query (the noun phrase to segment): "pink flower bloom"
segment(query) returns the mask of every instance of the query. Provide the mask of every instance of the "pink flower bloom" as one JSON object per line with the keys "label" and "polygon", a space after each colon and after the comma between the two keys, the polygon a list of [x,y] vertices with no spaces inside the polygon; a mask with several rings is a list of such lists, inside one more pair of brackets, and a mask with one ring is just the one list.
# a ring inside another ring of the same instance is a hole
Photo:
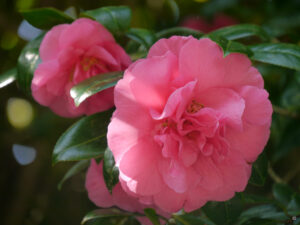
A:
{"label": "pink flower bloom", "polygon": [[234,25],[238,23],[235,19],[229,16],[222,14],[217,14],[217,16],[216,14],[211,22],[209,22],[201,17],[195,17],[197,16],[191,17],[189,17],[184,20],[181,25],[192,29],[199,30],[206,33],[210,32],[223,27]]}
{"label": "pink flower bloom", "polygon": [[108,144],[114,155],[116,163],[120,171],[119,180],[126,186],[125,191],[145,199],[167,212],[175,212],[183,208],[188,212],[203,206],[208,200],[224,201],[233,197],[235,193],[245,190],[251,171],[251,164],[262,151],[268,140],[272,109],[267,92],[263,87],[263,80],[258,70],[251,66],[251,62],[244,54],[232,53],[225,57],[220,47],[208,38],[198,40],[192,37],[183,37],[175,36],[168,39],[162,39],[152,46],[146,59],[139,60],[130,66],[126,71],[123,79],[119,81],[115,88],[115,101],[116,109],[108,129]]}
{"label": "pink flower bloom", "polygon": [[[93,203],[99,207],[106,208],[116,206],[124,210],[131,212],[138,212],[144,214],[143,209],[149,207],[153,208],[154,206],[148,204],[147,200],[140,199],[141,202],[138,201],[138,198],[133,195],[128,195],[123,189],[119,182],[113,189],[111,195],[108,191],[103,177],[103,171],[102,169],[103,165],[102,161],[98,166],[94,159],[92,160],[86,176],[86,183],[85,185],[88,192],[88,196]],[[140,216],[136,218],[144,225],[151,225],[152,223],[145,217]],[[160,210],[156,211],[164,216],[168,217],[170,215]],[[160,224],[164,224],[162,220]]]}
{"label": "pink flower bloom", "polygon": [[89,98],[78,107],[75,107],[74,102],[70,95],[70,89],[75,85],[86,79],[99,74],[115,71],[125,70],[130,63],[130,58],[120,46],[115,41],[113,37],[102,25],[95,21],[83,18],[77,20],[71,24],[64,24],[53,27],[45,36],[40,47],[40,57],[42,61],[39,65],[34,74],[31,87],[32,89],[32,94],[36,101],[42,105],[50,107],[54,112],[61,116],[68,117],[74,117],[86,114],[91,114],[109,109],[114,105],[113,100],[113,88],[108,89]]}

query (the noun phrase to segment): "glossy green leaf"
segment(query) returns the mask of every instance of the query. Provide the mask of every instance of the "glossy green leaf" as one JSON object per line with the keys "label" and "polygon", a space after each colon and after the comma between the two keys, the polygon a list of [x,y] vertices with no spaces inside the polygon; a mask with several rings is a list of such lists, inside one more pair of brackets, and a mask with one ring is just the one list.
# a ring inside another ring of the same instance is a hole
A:
{"label": "glossy green leaf", "polygon": [[283,206],[287,206],[291,200],[294,192],[293,191],[288,185],[277,183],[276,182],[273,186],[273,194],[276,200],[282,204]]}
{"label": "glossy green leaf", "polygon": [[215,35],[221,36],[229,40],[234,40],[247,37],[253,36],[257,36],[261,38],[261,40],[266,41],[268,41],[270,38],[263,28],[257,25],[251,24],[240,24],[238,25],[230,26],[222,28],[221,28],[210,33],[210,34]]}
{"label": "glossy green leaf", "polygon": [[144,209],[145,216],[146,215],[149,219],[151,221],[153,225],[160,225],[160,223],[159,218],[154,209],[150,208],[148,208]]}
{"label": "glossy green leaf", "polygon": [[154,32],[151,31],[146,29],[138,28],[131,28],[127,33],[126,31],[126,36],[131,39],[137,42],[142,45],[147,49],[149,49],[156,41],[157,40],[155,35]]}
{"label": "glossy green leaf", "polygon": [[5,72],[0,75],[0,88],[2,88],[10,84],[16,80],[17,74],[17,70],[18,69],[14,68],[12,69],[11,69]]}
{"label": "glossy green leaf", "polygon": [[263,186],[265,182],[267,174],[268,166],[268,160],[266,155],[264,151],[253,164],[252,169],[252,173],[250,178],[249,183],[258,186]]}
{"label": "glossy green leaf", "polygon": [[41,61],[39,55],[39,47],[44,35],[45,34],[42,34],[35,39],[31,41],[25,46],[20,55],[18,59],[17,70],[17,83],[20,89],[24,91],[25,93],[30,94],[31,92],[31,83],[33,76],[34,72],[38,65]]}
{"label": "glossy green leaf", "polygon": [[266,44],[261,44],[249,46],[253,53],[253,54],[250,59],[257,61],[271,64],[288,68],[293,69],[300,71],[300,46],[284,43],[264,43]]}
{"label": "glossy green leaf", "polygon": [[64,176],[62,180],[60,181],[58,185],[58,189],[61,190],[62,186],[66,180],[67,180],[87,168],[90,162],[89,160],[84,160],[80,161],[74,164],[67,172]]}
{"label": "glossy green leaf", "polygon": [[174,214],[173,217],[175,220],[177,225],[215,225],[215,223],[214,223],[208,219],[207,218],[203,218],[199,216],[189,215],[190,214],[178,215]]}
{"label": "glossy green leaf", "polygon": [[103,174],[105,183],[107,187],[111,194],[113,187],[119,182],[118,175],[119,177],[119,172],[118,167],[115,166],[115,162],[114,157],[110,149],[108,148],[107,148],[104,153],[103,164]]}
{"label": "glossy green leaf", "polygon": [[47,30],[58,24],[71,23],[73,22],[73,18],[62,12],[54,8],[48,7],[50,8],[44,8],[32,9],[24,11],[21,12],[24,18],[32,25],[38,28]]}
{"label": "glossy green leaf", "polygon": [[222,48],[224,56],[226,56],[231,53],[235,52],[244,54],[248,56],[249,57],[253,54],[251,50],[246,46],[238,42],[233,41],[225,39],[224,37],[211,34],[206,35],[206,36],[215,42]]}
{"label": "glossy green leaf", "polygon": [[98,157],[104,154],[104,152],[107,147],[107,143],[106,138],[107,128],[112,112],[110,111],[95,114],[81,119],[74,124],[60,137],[55,146],[52,158],[53,165],[54,164],[61,161],[74,161],[88,159]]}
{"label": "glossy green leaf", "polygon": [[90,77],[92,78],[87,79],[71,88],[70,93],[71,96],[74,100],[76,106],[78,106],[85,100],[89,97],[99,92],[111,87],[115,86],[118,81],[122,78],[123,74],[123,72],[111,72],[109,73],[101,74],[96,76]]}
{"label": "glossy green leaf", "polygon": [[92,220],[105,218],[114,217],[126,217],[130,215],[116,208],[111,208],[107,209],[99,209],[92,211],[85,215],[81,223],[82,225],[87,223],[88,222]]}
{"label": "glossy green leaf", "polygon": [[129,29],[131,20],[131,11],[129,7],[125,6],[107,6],[109,7],[104,7],[92,10],[85,11],[80,14],[81,17],[88,17],[94,19],[103,25],[111,32],[115,34],[120,34],[120,32],[123,32]]}
{"label": "glossy green leaf", "polygon": [[159,39],[164,38],[168,38],[174,35],[186,36],[190,36],[190,35],[196,38],[199,38],[203,36],[203,33],[199,31],[196,31],[196,30],[183,27],[175,27],[171,28],[165,29],[157,33],[156,34],[157,38]]}

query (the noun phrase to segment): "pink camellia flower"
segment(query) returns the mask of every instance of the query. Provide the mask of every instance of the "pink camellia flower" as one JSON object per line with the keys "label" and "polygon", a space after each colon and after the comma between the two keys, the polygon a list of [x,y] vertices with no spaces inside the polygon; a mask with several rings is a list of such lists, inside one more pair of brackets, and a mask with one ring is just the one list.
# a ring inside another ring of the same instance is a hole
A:
{"label": "pink camellia flower", "polygon": [[219,201],[224,201],[233,197],[236,192],[244,191],[251,173],[251,164],[262,151],[268,140],[272,109],[262,78],[258,70],[251,66],[251,62],[244,54],[232,53],[225,57],[220,47],[214,42],[206,38],[198,40],[192,37],[183,37],[175,36],[168,39],[162,39],[152,46],[146,59],[139,60],[130,66],[126,71],[123,79],[118,82],[115,88],[115,101],[116,109],[108,128],[108,144],[113,153],[115,160],[120,172],[119,179],[126,186],[125,191],[149,202],[167,212],[175,212],[183,208],[188,212],[197,209],[210,200]]}
{"label": "pink camellia flower", "polygon": [[83,18],[77,20],[71,24],[64,24],[53,27],[45,36],[40,47],[40,57],[42,62],[35,71],[31,86],[32,94],[36,101],[42,105],[50,107],[56,113],[61,116],[68,117],[73,117],[85,114],[91,114],[109,109],[114,105],[113,100],[113,88],[105,90],[89,98],[78,107],[75,106],[74,101],[70,95],[70,89],[75,85],[86,79],[99,74],[115,71],[125,70],[130,63],[130,58],[120,46],[115,41],[112,35],[102,25],[95,21]]}
{"label": "pink camellia flower", "polygon": [[222,14],[216,14],[211,22],[209,22],[203,18],[198,16],[190,17],[186,18],[182,23],[181,26],[187,27],[192,29],[199,30],[206,33],[210,32],[223,27],[234,25],[238,23],[235,19],[229,16]]}
{"label": "pink camellia flower", "polygon": [[[128,195],[123,189],[119,182],[113,189],[111,195],[108,191],[103,177],[103,165],[102,161],[98,166],[94,159],[92,160],[86,176],[86,181],[85,185],[88,192],[88,196],[93,203],[99,207],[106,208],[116,206],[122,209],[131,212],[145,213],[143,211],[144,207],[145,208],[155,207],[146,201],[142,203],[138,201],[138,198],[133,195]],[[140,216],[136,218],[144,225],[151,225],[152,223],[145,217]],[[168,217],[170,215],[160,210],[156,211],[164,216]],[[161,224],[164,224],[163,220],[161,220]]]}

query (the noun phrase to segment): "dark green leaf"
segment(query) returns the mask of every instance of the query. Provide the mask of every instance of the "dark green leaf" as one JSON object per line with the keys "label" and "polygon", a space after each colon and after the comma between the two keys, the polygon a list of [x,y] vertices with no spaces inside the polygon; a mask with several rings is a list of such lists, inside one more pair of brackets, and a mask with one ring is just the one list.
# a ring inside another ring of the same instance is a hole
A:
{"label": "dark green leaf", "polygon": [[241,193],[237,193],[237,194],[241,199],[243,203],[253,204],[262,203],[272,203],[275,201],[263,196],[251,194]]}
{"label": "dark green leaf", "polygon": [[81,119],[74,124],[60,137],[55,146],[52,158],[53,165],[54,164],[61,161],[74,161],[88,159],[97,157],[104,154],[104,152],[107,147],[106,136],[107,128],[112,112],[110,111],[95,114]]}
{"label": "dark green leaf", "polygon": [[145,215],[149,218],[153,225],[160,225],[159,218],[154,209],[150,208],[148,208],[144,209],[144,211]]}
{"label": "dark green leaf", "polygon": [[199,38],[203,36],[203,33],[199,31],[196,31],[196,30],[183,27],[172,27],[174,28],[169,28],[161,31],[157,33],[156,34],[157,38],[159,39],[164,38],[168,38],[174,35],[187,36],[191,35],[196,38]]}
{"label": "dark green leaf", "polygon": [[131,20],[131,11],[129,7],[125,6],[111,6],[107,7],[104,7],[93,10],[85,11],[80,14],[80,16],[84,17],[88,17],[94,19],[103,25],[111,32],[115,34],[120,34],[120,32],[123,32],[129,29]]}
{"label": "dark green leaf", "polygon": [[29,42],[22,51],[18,59],[17,70],[17,81],[19,88],[25,92],[25,93],[30,94],[31,92],[31,83],[33,76],[35,70],[40,62],[39,51],[39,47],[44,35],[45,34],[42,34],[35,39]]}
{"label": "dark green leaf", "polygon": [[243,212],[240,216],[240,218],[243,218],[248,220],[252,218],[268,219],[277,220],[285,220],[289,218],[282,212],[278,211],[276,207],[273,205],[260,205],[251,208]]}
{"label": "dark green leaf", "polygon": [[291,200],[294,192],[293,191],[288,185],[277,183],[276,182],[273,186],[273,194],[276,200],[282,204],[283,206],[287,206]]}
{"label": "dark green leaf", "polygon": [[260,37],[263,41],[267,41],[270,39],[268,35],[263,29],[263,28],[257,25],[251,24],[240,24],[238,25],[230,26],[223,28],[221,28],[210,33],[210,34],[214,35],[221,36],[229,40],[234,40],[238,39],[252,36],[256,36]]}
{"label": "dark green leaf", "polygon": [[2,88],[8,85],[16,80],[17,74],[17,70],[18,69],[14,68],[12,69],[11,69],[7,71],[0,75],[0,88]]}
{"label": "dark green leaf", "polygon": [[226,56],[231,53],[236,52],[240,53],[245,54],[250,57],[252,55],[252,51],[246,46],[238,42],[232,41],[217,35],[208,34],[206,36],[215,42],[222,48],[224,56]]}
{"label": "dark green leaf", "polygon": [[286,89],[282,95],[282,100],[281,98],[282,105],[284,108],[290,111],[299,111],[300,113],[300,85],[298,84],[296,84]]}
{"label": "dark green leaf", "polygon": [[208,219],[207,218],[203,218],[199,216],[190,215],[188,214],[182,215],[178,215],[174,214],[173,216],[175,220],[178,225],[215,225],[215,223],[214,223]]}
{"label": "dark green leaf", "polygon": [[262,62],[284,67],[297,70],[299,71],[300,69],[300,46],[295,45],[291,44],[281,43],[267,43],[265,44],[261,44],[249,46],[250,48],[253,52],[253,54],[251,58],[256,61]]}
{"label": "dark green leaf", "polygon": [[105,183],[107,187],[110,192],[111,193],[114,186],[119,182],[118,178],[119,174],[119,170],[118,169],[115,165],[115,162],[114,157],[110,149],[108,148],[107,148],[104,153],[103,164],[103,174]]}
{"label": "dark green leaf", "polygon": [[85,215],[81,223],[82,225],[87,223],[87,222],[92,220],[105,218],[114,217],[126,217],[130,215],[116,208],[112,208],[108,209],[99,209],[92,211]]}
{"label": "dark green leaf", "polygon": [[294,194],[291,201],[289,203],[287,207],[288,213],[292,216],[300,215],[300,194],[296,193],[294,193]]}
{"label": "dark green leaf", "polygon": [[32,25],[38,28],[47,30],[58,24],[71,23],[73,22],[73,18],[58,10],[54,8],[42,8],[34,9],[23,11],[21,12],[24,18]]}
{"label": "dark green leaf", "polygon": [[131,28],[127,33],[126,31],[126,36],[131,39],[137,42],[142,45],[147,49],[148,49],[156,42],[156,38],[155,34],[151,31],[146,29],[138,28]]}
{"label": "dark green leaf", "polygon": [[267,174],[268,164],[268,160],[266,155],[264,151],[253,164],[251,177],[250,178],[249,183],[258,186],[262,186],[264,185]]}
{"label": "dark green leaf", "polygon": [[84,160],[80,161],[74,164],[67,172],[64,176],[62,180],[60,181],[58,185],[58,189],[61,190],[63,183],[70,178],[75,175],[87,168],[90,162],[89,160]]}
{"label": "dark green leaf", "polygon": [[202,209],[205,213],[208,218],[217,224],[230,225],[234,224],[234,223],[242,212],[242,203],[239,198],[236,195],[234,198],[228,201],[224,202],[208,202]]}
{"label": "dark green leaf", "polygon": [[76,106],[79,106],[84,100],[93,95],[108,88],[115,86],[118,81],[122,78],[123,74],[123,72],[111,72],[109,73],[101,74],[90,78],[85,80],[82,82],[71,88],[70,93],[71,96],[74,100]]}
{"label": "dark green leaf", "polygon": [[128,217],[126,221],[121,225],[142,225],[140,223],[135,217],[131,216],[129,217]]}
{"label": "dark green leaf", "polygon": [[[171,14],[173,18],[174,23],[177,23],[179,21],[180,15],[180,11],[178,6],[175,0],[165,0],[164,3],[167,9],[171,11]],[[166,11],[164,7],[164,12]]]}

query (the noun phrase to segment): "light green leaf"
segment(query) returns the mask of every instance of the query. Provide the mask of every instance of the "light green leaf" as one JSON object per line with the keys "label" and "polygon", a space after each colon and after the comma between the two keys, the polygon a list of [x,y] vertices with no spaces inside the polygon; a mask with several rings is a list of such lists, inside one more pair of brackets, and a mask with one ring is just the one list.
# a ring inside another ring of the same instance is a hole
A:
{"label": "light green leaf", "polygon": [[12,69],[11,69],[7,71],[0,75],[0,88],[2,88],[10,84],[16,80],[17,74],[17,70],[18,69],[14,68]]}
{"label": "light green leaf", "polygon": [[107,6],[109,7],[104,7],[92,10],[85,11],[80,14],[81,17],[88,17],[94,19],[100,23],[104,26],[111,32],[115,34],[119,34],[129,29],[131,20],[131,10],[129,7],[125,6]]}
{"label": "light green leaf", "polygon": [[74,164],[67,172],[64,176],[62,180],[60,181],[58,185],[58,189],[61,190],[63,183],[70,178],[75,175],[79,173],[88,167],[88,166],[90,162],[89,160],[84,160],[80,161]]}
{"label": "light green leaf", "polygon": [[26,20],[32,25],[38,28],[47,30],[58,24],[71,23],[73,22],[73,18],[58,10],[54,8],[48,7],[49,8],[44,8],[32,9],[24,11],[20,11],[25,19]]}
{"label": "light green leaf", "polygon": [[147,49],[148,49],[156,42],[156,38],[155,34],[151,31],[146,29],[138,28],[131,28],[127,33],[126,31],[126,36],[131,39],[137,42],[142,45]]}
{"label": "light green leaf", "polygon": [[118,81],[122,78],[123,74],[123,72],[111,72],[109,73],[101,74],[90,78],[85,80],[82,82],[71,88],[70,93],[71,96],[74,100],[76,106],[78,106],[85,100],[89,97],[99,92],[112,87],[115,86]]}
{"label": "light green leaf", "polygon": [[118,177],[119,175],[119,171],[117,167],[115,165],[115,161],[112,153],[110,149],[108,148],[107,148],[104,153],[103,164],[103,174],[105,183],[107,187],[111,194],[113,188],[119,181]]}
{"label": "light green leaf", "polygon": [[300,46],[284,43],[264,43],[266,44],[261,44],[249,46],[253,53],[251,57],[252,60],[284,67],[297,70],[300,71]]}
{"label": "light green leaf", "polygon": [[253,36],[257,36],[261,38],[261,40],[266,41],[268,41],[270,38],[263,28],[257,25],[251,24],[238,24],[240,25],[235,25],[222,28],[216,30],[210,33],[210,34],[214,35],[221,36],[229,40],[234,40],[247,37]]}
{"label": "light green leaf", "polygon": [[75,161],[94,158],[103,155],[105,150],[107,147],[106,135],[108,123],[109,123],[112,112],[110,111],[95,114],[81,119],[74,124],[60,137],[55,146],[52,158],[53,165],[61,161]]}

